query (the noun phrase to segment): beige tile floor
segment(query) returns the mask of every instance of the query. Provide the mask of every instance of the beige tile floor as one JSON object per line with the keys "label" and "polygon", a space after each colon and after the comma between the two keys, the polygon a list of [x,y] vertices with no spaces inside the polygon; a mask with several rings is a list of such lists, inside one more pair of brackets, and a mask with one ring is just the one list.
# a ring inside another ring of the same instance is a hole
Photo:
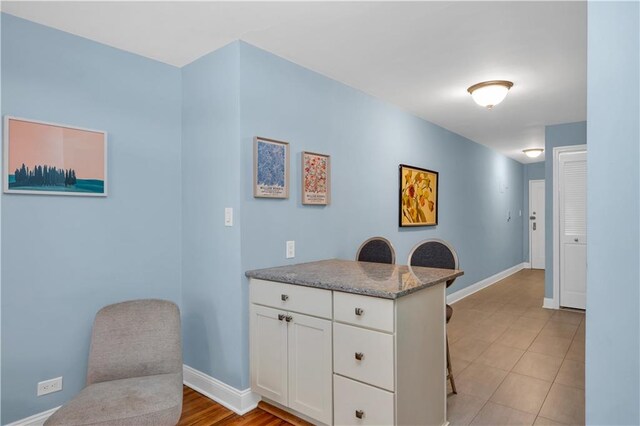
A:
{"label": "beige tile floor", "polygon": [[584,425],[584,362],[585,316],[582,312],[546,310],[542,308],[544,293],[544,272],[539,270],[524,270],[499,282],[452,305],[454,310],[448,329],[453,371],[458,391],[457,395],[450,393],[448,397],[448,419],[451,425]]}

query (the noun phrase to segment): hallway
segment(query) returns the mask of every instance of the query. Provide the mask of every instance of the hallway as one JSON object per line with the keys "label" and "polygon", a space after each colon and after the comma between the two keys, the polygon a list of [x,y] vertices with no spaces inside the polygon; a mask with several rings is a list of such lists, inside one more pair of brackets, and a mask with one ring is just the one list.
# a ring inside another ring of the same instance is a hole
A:
{"label": "hallway", "polygon": [[574,425],[585,424],[584,403],[585,315],[581,312],[548,310],[541,307],[544,296],[544,271],[525,269],[452,305],[455,311],[447,328],[452,360],[452,366],[458,394],[448,396],[448,419],[451,425],[552,425],[561,424]]}

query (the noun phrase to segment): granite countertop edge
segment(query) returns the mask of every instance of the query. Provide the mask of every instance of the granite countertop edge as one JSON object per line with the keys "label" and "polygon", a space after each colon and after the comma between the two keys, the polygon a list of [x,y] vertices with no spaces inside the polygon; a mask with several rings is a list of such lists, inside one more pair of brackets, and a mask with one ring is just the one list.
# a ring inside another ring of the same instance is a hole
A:
{"label": "granite countertop edge", "polygon": [[245,272],[246,277],[307,287],[362,295],[388,299],[396,299],[413,293],[445,282],[449,280],[463,275],[463,271],[457,271],[454,277],[450,277],[439,279],[413,287],[392,292],[384,291],[372,288],[353,287],[346,284],[304,280],[296,276],[289,276],[271,271],[272,268],[251,270]]}

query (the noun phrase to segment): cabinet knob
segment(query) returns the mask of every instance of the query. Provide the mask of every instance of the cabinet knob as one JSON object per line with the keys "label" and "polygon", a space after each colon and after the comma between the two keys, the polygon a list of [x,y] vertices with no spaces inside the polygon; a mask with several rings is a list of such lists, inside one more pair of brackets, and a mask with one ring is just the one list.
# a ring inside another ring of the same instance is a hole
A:
{"label": "cabinet knob", "polygon": [[358,419],[362,419],[363,418],[365,413],[364,412],[363,410],[357,410],[355,411],[355,415]]}
{"label": "cabinet knob", "polygon": [[355,359],[360,361],[363,360],[364,356],[364,353],[360,352],[356,352],[355,355]]}
{"label": "cabinet knob", "polygon": [[289,297],[289,296],[285,294],[281,294],[281,300],[283,301],[287,301]]}
{"label": "cabinet knob", "polygon": [[355,315],[358,316],[362,316],[364,314],[364,310],[361,308],[357,308],[356,306],[355,311]]}
{"label": "cabinet knob", "polygon": [[291,317],[293,316],[287,315],[285,318],[286,322],[291,322],[293,318]]}
{"label": "cabinet knob", "polygon": [[283,314],[279,314],[278,317],[279,320],[281,321],[285,319],[285,315]]}
{"label": "cabinet knob", "polygon": [[574,238],[574,242],[579,242],[579,239],[578,238]]}

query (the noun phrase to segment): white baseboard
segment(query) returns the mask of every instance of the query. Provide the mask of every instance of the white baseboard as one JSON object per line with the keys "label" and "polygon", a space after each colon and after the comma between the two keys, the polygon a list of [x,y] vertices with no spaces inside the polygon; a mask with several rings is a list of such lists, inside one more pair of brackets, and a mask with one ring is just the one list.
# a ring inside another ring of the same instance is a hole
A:
{"label": "white baseboard", "polygon": [[191,367],[183,365],[183,381],[185,385],[195,390],[240,415],[243,415],[255,408],[260,400],[260,396],[254,393],[249,389],[239,390]]}
{"label": "white baseboard", "polygon": [[47,419],[56,411],[61,407],[59,406],[49,410],[39,413],[17,421],[11,423],[4,426],[42,426]]}
{"label": "white baseboard", "polygon": [[530,262],[524,262],[523,264],[522,262],[523,268],[524,269],[531,269],[531,265]]}
{"label": "white baseboard", "polygon": [[552,309],[559,309],[559,303],[553,298],[546,298],[545,296],[543,303],[543,308]]}
{"label": "white baseboard", "polygon": [[[243,415],[255,408],[260,400],[260,396],[253,393],[250,389],[240,390],[234,388],[216,379],[186,365],[183,365],[183,382],[187,386],[206,396],[238,414]],[[60,406],[51,409],[11,423],[4,426],[41,426]]]}
{"label": "white baseboard", "polygon": [[523,262],[480,281],[448,295],[446,299],[448,304],[452,304],[481,290],[492,285],[501,280],[509,276],[514,274],[527,267],[528,263]]}

